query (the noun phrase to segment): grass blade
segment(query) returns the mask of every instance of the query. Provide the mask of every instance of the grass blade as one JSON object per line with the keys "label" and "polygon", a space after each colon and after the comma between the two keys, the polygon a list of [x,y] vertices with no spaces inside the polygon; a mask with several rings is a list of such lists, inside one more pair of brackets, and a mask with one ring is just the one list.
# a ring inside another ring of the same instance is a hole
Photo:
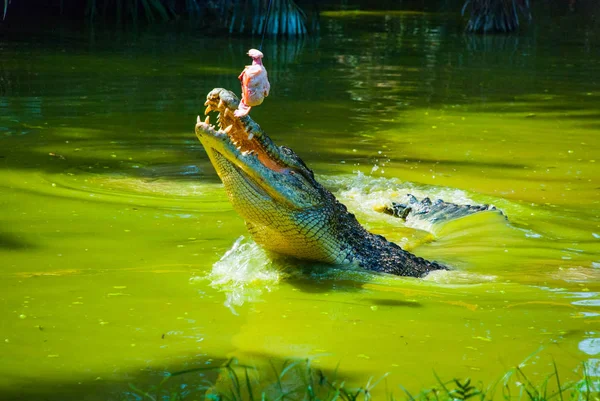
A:
{"label": "grass blade", "polygon": [[138,394],[143,396],[153,401],[156,401],[156,398],[149,394],[149,393],[142,390],[138,388],[134,385],[130,383],[129,386],[132,390]]}
{"label": "grass blade", "polygon": [[254,401],[253,392],[252,393],[252,388],[249,377],[248,372],[248,368],[245,368],[245,377],[246,385],[248,393],[249,399],[250,401]]}
{"label": "grass blade", "polygon": [[563,396],[562,394],[563,390],[561,386],[560,380],[556,364],[554,360],[553,359],[553,363],[554,373],[556,377],[557,384],[560,398],[561,401],[563,401]]}

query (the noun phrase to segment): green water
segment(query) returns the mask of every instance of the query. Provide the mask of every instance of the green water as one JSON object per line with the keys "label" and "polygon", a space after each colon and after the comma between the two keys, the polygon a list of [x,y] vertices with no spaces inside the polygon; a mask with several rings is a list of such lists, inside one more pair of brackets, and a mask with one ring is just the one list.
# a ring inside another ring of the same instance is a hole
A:
{"label": "green water", "polygon": [[[271,261],[247,236],[243,222],[232,209],[217,176],[192,131],[208,90],[218,86],[239,90],[237,75],[248,60],[244,52],[258,40],[208,37],[194,31],[120,32],[66,27],[0,37],[0,399],[33,399],[44,394],[67,399],[102,399],[125,390],[128,382],[142,386],[157,382],[164,372],[214,365],[234,355],[247,362],[311,356],[321,369],[335,370],[358,385],[388,372],[387,389],[399,394],[398,383],[413,391],[435,383],[434,370],[441,378],[470,377],[488,384],[522,361],[532,380],[546,377],[555,361],[565,381],[578,376],[584,362],[593,375],[600,376],[600,67],[598,28],[581,16],[537,17],[536,24],[519,36],[465,37],[455,16],[412,13],[330,14],[323,17],[321,36],[309,40],[267,40],[264,51],[273,93],[252,115],[277,143],[291,146],[365,225],[424,257],[448,264],[455,270],[421,280],[383,276]],[[432,228],[416,221],[403,223],[372,209],[407,193],[462,203],[493,203],[509,217],[487,212]]]}

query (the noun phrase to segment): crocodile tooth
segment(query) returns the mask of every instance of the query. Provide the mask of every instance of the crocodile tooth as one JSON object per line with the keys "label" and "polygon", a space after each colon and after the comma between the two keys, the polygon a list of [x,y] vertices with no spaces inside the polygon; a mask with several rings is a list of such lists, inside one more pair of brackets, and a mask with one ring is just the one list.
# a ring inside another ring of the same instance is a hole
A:
{"label": "crocodile tooth", "polygon": [[229,108],[226,107],[223,114],[226,116],[228,116],[228,115],[230,112]]}
{"label": "crocodile tooth", "polygon": [[[205,124],[209,124],[210,123],[210,119],[208,115],[207,115],[204,122]],[[200,121],[200,117],[198,115],[198,121]]]}
{"label": "crocodile tooth", "polygon": [[212,111],[212,106],[209,104],[206,108],[204,113],[205,115]]}
{"label": "crocodile tooth", "polygon": [[233,127],[234,126],[231,125],[227,126],[224,130],[224,132],[228,134],[232,129]]}
{"label": "crocodile tooth", "polygon": [[210,102],[208,99],[207,99],[204,104],[206,106],[208,106]]}
{"label": "crocodile tooth", "polygon": [[200,124],[201,120],[199,114],[197,117],[197,124]]}
{"label": "crocodile tooth", "polygon": [[251,133],[249,134],[247,139],[250,140],[252,140],[254,135],[254,133]]}
{"label": "crocodile tooth", "polygon": [[218,107],[219,109],[224,107],[224,103],[221,98],[219,101]]}

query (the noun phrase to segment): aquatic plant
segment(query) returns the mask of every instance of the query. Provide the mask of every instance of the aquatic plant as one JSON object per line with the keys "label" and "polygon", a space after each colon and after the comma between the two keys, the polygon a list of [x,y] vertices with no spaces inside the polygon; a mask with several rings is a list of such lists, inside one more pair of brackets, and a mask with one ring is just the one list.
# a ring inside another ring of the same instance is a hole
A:
{"label": "aquatic plant", "polygon": [[470,16],[466,28],[467,31],[472,32],[486,33],[491,32],[511,32],[516,30],[519,26],[519,11],[525,19],[531,20],[530,5],[529,0],[465,0],[462,10],[463,16],[467,10]]}
{"label": "aquatic plant", "polygon": [[[145,18],[149,24],[156,21],[168,21],[184,16],[214,27],[225,29],[231,33],[244,33],[255,34],[264,32],[274,35],[303,35],[308,32],[307,25],[308,18],[304,11],[292,0],[217,0],[213,1],[199,0],[87,0],[83,2],[76,2],[72,0],[60,0],[59,8],[62,15],[66,9],[76,13],[84,12],[86,17],[93,21],[99,17],[104,18],[114,18],[119,22],[126,20],[135,22],[140,18]],[[11,0],[4,0],[3,16],[5,20]],[[317,29],[318,25],[313,24],[313,29]],[[319,21],[315,16],[312,21]]]}
{"label": "aquatic plant", "polygon": [[[371,377],[363,386],[355,387],[349,386],[346,381],[338,376],[338,369],[327,374],[313,367],[310,359],[302,360],[286,360],[279,366],[271,362],[268,368],[258,368],[241,364],[235,359],[230,359],[219,367],[194,368],[170,374],[157,385],[143,391],[132,384],[129,391],[122,394],[121,400],[166,400],[177,401],[189,399],[244,401],[280,401],[284,400],[329,401],[345,401],[385,399],[390,400],[405,399],[409,401],[447,401],[486,400],[501,399],[505,401],[515,400],[532,401],[567,400],[600,401],[600,384],[596,377],[590,376],[584,363],[580,379],[574,382],[562,383],[555,363],[552,373],[539,383],[535,383],[526,375],[522,364],[507,372],[501,380],[487,387],[480,383],[474,383],[468,378],[443,381],[436,375],[437,384],[416,394],[412,394],[401,386],[404,395],[398,399],[391,391],[386,390],[384,395],[374,395],[373,391],[388,375],[384,375],[375,381]],[[197,378],[200,383],[195,386],[187,384],[178,389],[167,387],[171,377],[198,374]],[[208,371],[218,371],[220,377],[213,383],[209,382],[203,374]]]}
{"label": "aquatic plant", "polygon": [[307,26],[306,28],[307,17],[303,10],[292,0],[222,0],[218,2],[218,14],[230,33],[241,33],[245,32],[255,34],[262,33],[264,28],[268,34],[294,35],[302,35],[307,33]]}

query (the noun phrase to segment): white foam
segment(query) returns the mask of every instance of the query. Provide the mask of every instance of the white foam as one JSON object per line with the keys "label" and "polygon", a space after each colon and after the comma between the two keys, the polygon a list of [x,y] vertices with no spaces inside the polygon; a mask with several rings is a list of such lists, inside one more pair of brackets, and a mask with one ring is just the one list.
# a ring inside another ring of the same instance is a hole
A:
{"label": "white foam", "polygon": [[253,241],[240,236],[232,246],[221,258],[218,262],[214,263],[212,270],[206,277],[192,277],[192,281],[209,279],[212,287],[226,294],[225,305],[235,314],[235,306],[241,306],[246,302],[259,300],[264,291],[270,291],[279,282],[281,274],[263,249]]}
{"label": "white foam", "polygon": [[[384,205],[390,205],[392,201],[403,202],[409,193],[420,199],[428,197],[433,200],[440,198],[448,202],[460,204],[473,204],[474,202],[462,190],[429,186],[419,186],[392,178],[374,177],[359,172],[353,175],[320,177],[321,181],[334,192],[341,202],[347,204],[352,211],[362,214],[363,220],[375,222],[385,220],[386,224],[399,226],[404,225],[415,228],[431,231],[431,224],[419,219],[409,219],[405,221],[393,218],[374,210]],[[234,307],[259,300],[264,291],[270,291],[277,286],[280,280],[288,275],[281,271],[282,266],[277,266],[260,246],[250,239],[241,236],[213,267],[211,273],[203,277],[195,277],[191,280],[209,280],[212,287],[224,293],[226,297],[224,304],[236,313]],[[469,284],[493,281],[496,277],[465,272],[434,272],[429,274],[426,280],[442,284]],[[350,275],[359,273],[343,269],[332,272],[327,269],[330,274]],[[369,274],[369,280],[374,278]]]}
{"label": "white foam", "polygon": [[487,275],[463,271],[453,270],[436,270],[428,273],[422,280],[432,282],[438,284],[452,285],[469,284],[481,284],[497,281],[497,276],[491,275]]}
{"label": "white foam", "polygon": [[[407,201],[406,195],[411,194],[420,200],[428,196],[431,200],[442,199],[446,202],[460,204],[476,204],[464,191],[458,189],[429,186],[418,186],[412,183],[404,182],[394,178],[374,177],[358,172],[354,175],[321,178],[325,185],[333,190],[340,201],[348,205],[351,210],[358,212],[373,220],[378,220],[382,219],[383,214],[375,210],[385,205],[390,206],[393,201],[403,203]],[[431,223],[410,215],[404,224],[409,227],[432,232],[433,228]]]}

